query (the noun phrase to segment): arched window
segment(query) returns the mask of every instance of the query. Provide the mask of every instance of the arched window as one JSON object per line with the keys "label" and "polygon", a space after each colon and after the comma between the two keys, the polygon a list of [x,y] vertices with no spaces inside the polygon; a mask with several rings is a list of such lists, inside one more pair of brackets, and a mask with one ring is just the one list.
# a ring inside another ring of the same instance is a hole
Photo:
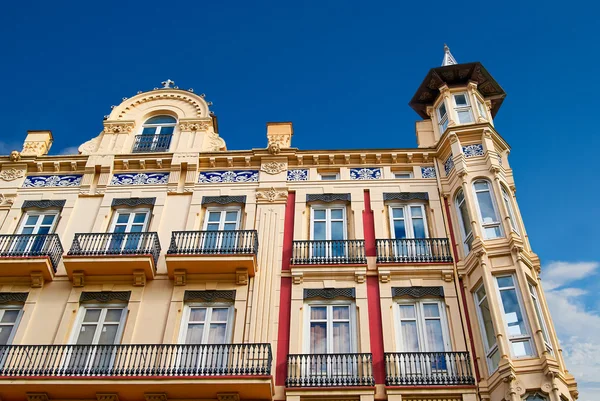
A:
{"label": "arched window", "polygon": [[460,221],[461,222],[460,226],[463,239],[463,243],[466,254],[470,252],[473,239],[473,235],[472,230],[471,221],[469,213],[465,199],[463,191],[459,190],[458,194],[456,196],[455,202]]}
{"label": "arched window", "polygon": [[501,223],[495,201],[494,202],[493,194],[490,182],[486,180],[478,180],[473,183],[473,187],[478,211],[482,228],[483,235],[485,239],[493,239],[501,237],[502,235]]}
{"label": "arched window", "polygon": [[519,234],[519,230],[516,221],[514,210],[513,210],[511,198],[507,191],[504,187],[501,187],[503,200],[505,204],[506,208],[508,212],[511,225],[511,228],[518,234]]}
{"label": "arched window", "polygon": [[133,152],[163,152],[169,150],[171,140],[177,121],[174,117],[165,115],[160,115],[149,118],[143,125],[141,135],[137,135],[136,138]]}

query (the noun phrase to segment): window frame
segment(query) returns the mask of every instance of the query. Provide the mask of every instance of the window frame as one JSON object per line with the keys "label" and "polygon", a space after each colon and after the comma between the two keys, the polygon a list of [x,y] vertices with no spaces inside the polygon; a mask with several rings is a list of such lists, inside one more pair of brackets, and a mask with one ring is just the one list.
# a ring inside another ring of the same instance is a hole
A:
{"label": "window frame", "polygon": [[[414,178],[414,174],[411,170],[410,172],[393,172],[394,176],[394,179],[410,179]],[[400,175],[407,175],[407,177],[397,177]]]}
{"label": "window frame", "polygon": [[237,212],[236,229],[234,230],[241,230],[242,206],[221,206],[223,207],[215,206],[210,206],[206,208],[204,217],[202,225],[202,231],[207,231],[208,225],[209,223],[213,224],[217,222],[209,222],[209,217],[210,213],[220,212],[219,225],[219,231],[223,231],[223,228],[221,228],[226,222],[225,218],[227,212],[235,211]]}
{"label": "window frame", "polygon": [[[504,236],[504,232],[499,211],[499,210],[492,185],[490,181],[486,179],[477,179],[472,182],[471,186],[473,193],[476,208],[478,216],[478,220],[481,228],[483,238],[487,240],[491,240],[505,237]],[[488,191],[496,221],[489,223],[484,223],[484,219],[477,194]],[[498,227],[499,235],[495,237],[488,237],[486,228]],[[476,190],[475,185],[483,182],[487,184],[487,190]]]}
{"label": "window frame", "polygon": [[24,235],[38,235],[37,230],[38,232],[41,225],[41,221],[43,221],[43,216],[40,220],[40,223],[36,222],[34,226],[36,228],[35,233],[29,234],[23,234],[22,232],[26,225],[27,220],[31,216],[40,216],[53,215],[54,217],[52,224],[49,230],[48,234],[54,234],[59,218],[60,214],[60,210],[52,209],[46,210],[26,210],[22,215],[22,217],[15,234]]}
{"label": "window frame", "polygon": [[[493,321],[492,322],[493,337],[495,341],[494,344],[488,344],[488,335],[481,310],[481,305],[486,299],[489,309],[490,301],[489,296],[484,284],[482,283],[476,287],[473,293],[474,300],[477,314],[478,322],[480,329],[480,334],[482,338],[482,343],[484,347],[488,369],[490,375],[497,370],[499,365],[495,365],[492,356],[495,354],[500,352],[498,344],[496,329],[494,328]],[[482,288],[484,292],[484,297],[480,300],[478,293]],[[490,310],[490,318],[493,319],[491,309]]]}
{"label": "window frame", "polygon": [[517,225],[516,214],[515,216],[514,210],[512,206],[512,198],[506,189],[502,184],[501,189],[503,201],[507,210],[509,219],[511,225],[511,229],[518,235],[520,235],[520,231]]}
{"label": "window frame", "polygon": [[[421,209],[425,234],[425,238],[430,238],[428,226],[428,222],[426,212],[426,205],[423,203],[410,202],[412,203],[388,203],[389,225],[391,239],[398,239],[395,237],[394,220],[400,220],[393,217],[393,208],[403,208],[403,219],[405,223],[405,230],[407,234],[406,239],[423,239],[414,236],[414,230],[412,212],[411,207],[420,207]],[[410,236],[408,235],[410,230]]]}
{"label": "window frame", "polygon": [[[423,298],[418,300],[408,299],[397,299],[394,303],[394,325],[396,332],[396,345],[398,352],[452,352],[452,347],[447,316],[444,300],[433,298]],[[444,351],[435,351],[427,349],[426,320],[431,319],[424,316],[424,304],[437,304],[440,316],[439,318],[442,330],[443,344]],[[400,305],[415,305],[415,319],[417,330],[417,334],[419,342],[419,351],[409,351],[403,349],[402,324],[402,320],[409,320],[401,318]]]}
{"label": "window frame", "polygon": [[[115,336],[114,345],[121,344],[122,337],[125,328],[128,312],[128,304],[124,303],[87,303],[85,304],[80,304],[79,308],[69,339],[68,344],[76,345],[79,333],[80,333],[82,323],[87,309],[101,309],[101,316],[96,324],[96,328],[105,323],[104,319],[108,309],[122,309],[121,319],[118,324],[118,328]],[[92,343],[92,345],[98,345],[97,341],[96,343]],[[93,337],[96,337],[96,331]]]}
{"label": "window frame", "polygon": [[[454,112],[456,115],[458,124],[467,124],[474,123],[475,121],[471,103],[470,101],[468,92],[455,92],[451,93],[452,98],[454,107]],[[460,122],[460,116],[459,112],[468,111],[471,121],[465,122]],[[459,95],[464,95],[466,101],[466,105],[461,105],[459,106],[456,100],[456,96],[461,96]]]}
{"label": "window frame", "polygon": [[[338,172],[321,172],[323,173],[318,173],[319,179],[321,181],[336,181],[340,180],[340,173]],[[325,179],[324,177],[335,177],[331,179],[329,178],[327,178]]]}
{"label": "window frame", "polygon": [[[159,114],[148,117],[142,125],[140,131],[139,135],[148,136],[152,136],[156,137],[160,135],[163,127],[173,127],[173,131],[170,135],[174,135],[178,122],[178,118],[171,115],[165,114]],[[170,117],[176,120],[172,123],[168,123],[150,124],[146,123],[153,118],[158,117]],[[143,132],[145,128],[156,128],[153,134],[144,134]],[[167,135],[169,134],[161,134],[163,135]]]}
{"label": "window frame", "polygon": [[[186,302],[184,305],[184,309],[182,314],[178,338],[178,344],[195,345],[207,345],[207,342],[200,342],[200,344],[186,343],[187,332],[187,328],[189,324],[189,319],[192,308],[206,308],[211,310],[211,318],[212,316],[212,309],[217,308],[228,308],[228,315],[226,324],[225,341],[221,344],[230,344],[233,340],[233,332],[235,308],[233,302]],[[204,321],[204,327],[202,336],[204,341],[204,337],[208,337],[208,330],[209,325],[212,320],[208,320],[208,312]]]}
{"label": "window frame", "polygon": [[310,334],[312,318],[311,317],[311,309],[313,306],[320,307],[327,306],[327,322],[326,355],[333,354],[331,346],[333,342],[333,332],[331,329],[333,325],[333,306],[349,306],[349,327],[350,335],[349,339],[350,343],[350,353],[358,353],[358,337],[356,315],[356,303],[352,300],[337,300],[309,300],[304,302],[304,320],[306,323],[302,347],[304,354],[315,355],[310,353]]}
{"label": "window frame", "polygon": [[479,116],[480,117],[488,121],[487,108],[485,104],[485,101],[480,98],[477,94],[473,94],[477,108]]}
{"label": "window frame", "polygon": [[550,333],[547,325],[545,316],[541,307],[539,296],[538,285],[532,283],[528,280],[527,282],[529,295],[532,301],[538,322],[542,331],[542,335],[544,340],[544,344],[547,351],[552,355],[554,355],[554,348],[552,344]]}
{"label": "window frame", "polygon": [[[338,241],[348,240],[348,224],[346,208],[346,204],[332,203],[334,204],[320,205],[310,205],[310,240],[319,241],[331,241],[331,225],[332,221],[331,216],[331,209],[341,209],[343,214],[342,213],[343,227],[343,232],[344,238]],[[326,216],[325,220],[326,232],[326,239],[322,240],[316,240],[314,234],[315,210],[325,210]],[[338,219],[334,220],[338,222]]]}
{"label": "window frame", "polygon": [[[496,294],[498,298],[498,303],[501,308],[502,319],[506,333],[506,339],[508,340],[512,357],[516,359],[524,359],[536,357],[537,355],[528,316],[524,307],[524,301],[519,286],[519,282],[515,273],[510,273],[506,274],[500,274],[494,276]],[[501,294],[501,291],[513,289],[515,292],[520,312],[523,318],[523,322],[526,333],[516,336],[510,335],[508,325],[506,318],[506,314]],[[527,341],[531,350],[531,355],[516,356],[513,350],[513,343],[525,342]],[[498,279],[504,277],[512,277],[513,283],[513,287],[500,287]]]}
{"label": "window frame", "polygon": [[[436,114],[438,122],[438,128],[440,132],[440,135],[443,135],[447,128],[449,123],[448,107],[447,106],[443,97],[441,101],[436,107]],[[444,115],[441,114],[441,108],[443,107],[445,111]]]}
{"label": "window frame", "polygon": [[[465,194],[461,187],[455,196],[455,206],[459,221],[462,224],[459,224],[459,229],[461,233],[463,241],[463,249],[465,254],[469,254],[471,250],[474,237],[473,228],[471,222],[472,217],[470,216],[470,212],[467,204]],[[466,213],[469,218],[469,222],[464,222],[463,216],[460,208],[464,205],[466,209]],[[469,227],[470,231],[466,234],[465,226]],[[462,196],[462,201],[458,201],[460,196]]]}
{"label": "window frame", "polygon": [[[107,231],[110,233],[115,233],[114,230],[117,225],[119,215],[124,214],[135,214],[144,212],[146,215],[142,232],[148,232],[152,213],[152,211],[150,208],[144,207],[142,208],[118,208],[114,209],[112,219]],[[134,224],[128,221],[127,226]],[[127,231],[124,233],[128,233],[131,231]]]}
{"label": "window frame", "polygon": [[19,312],[16,319],[13,323],[0,323],[0,327],[4,328],[12,324],[11,332],[8,337],[5,345],[11,345],[13,341],[19,326],[21,320],[24,313],[24,304],[7,304],[0,307],[0,321],[4,315],[7,310],[18,310]]}

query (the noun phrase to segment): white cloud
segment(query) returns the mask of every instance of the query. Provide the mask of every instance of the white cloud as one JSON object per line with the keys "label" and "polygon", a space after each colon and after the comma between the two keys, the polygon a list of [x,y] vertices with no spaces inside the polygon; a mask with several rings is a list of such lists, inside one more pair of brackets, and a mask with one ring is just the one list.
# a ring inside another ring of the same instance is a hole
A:
{"label": "white cloud", "polygon": [[62,155],[75,155],[79,154],[78,147],[68,147],[61,150],[60,150],[59,154]]}
{"label": "white cloud", "polygon": [[544,281],[544,288],[548,290],[553,289],[574,282],[587,276],[599,267],[600,263],[596,262],[574,262],[552,261],[542,271],[542,277]]}
{"label": "white cloud", "polygon": [[573,286],[566,287],[576,281],[594,275],[600,266],[598,262],[551,262],[543,269],[544,285],[546,289],[546,297],[555,327],[560,340],[567,369],[574,375],[579,385],[580,401],[591,401],[600,399],[600,312],[588,310],[583,302],[582,297],[588,293],[584,290]]}

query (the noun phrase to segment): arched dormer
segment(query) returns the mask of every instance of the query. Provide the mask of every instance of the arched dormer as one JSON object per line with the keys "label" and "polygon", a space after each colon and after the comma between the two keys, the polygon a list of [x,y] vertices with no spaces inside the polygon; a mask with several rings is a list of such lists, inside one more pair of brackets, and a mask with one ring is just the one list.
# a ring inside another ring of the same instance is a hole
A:
{"label": "arched dormer", "polygon": [[[162,83],[164,87],[137,94],[131,98],[127,98],[120,104],[114,108],[104,122],[104,130],[96,137],[80,146],[79,151],[84,154],[125,154],[130,153],[191,151],[196,152],[209,152],[226,150],[225,141],[218,135],[216,117],[209,109],[210,103],[205,100],[203,95],[199,95],[190,90],[183,90],[170,86],[174,83],[169,80]],[[150,138],[150,131],[159,136]],[[165,128],[156,130],[161,123]],[[166,134],[171,136],[161,136],[161,131]]]}

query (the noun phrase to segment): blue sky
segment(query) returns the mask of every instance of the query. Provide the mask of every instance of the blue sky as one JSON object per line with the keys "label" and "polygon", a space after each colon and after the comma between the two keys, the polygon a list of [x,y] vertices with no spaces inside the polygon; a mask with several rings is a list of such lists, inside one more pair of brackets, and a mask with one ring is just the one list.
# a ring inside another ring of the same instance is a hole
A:
{"label": "blue sky", "polygon": [[[600,215],[596,152],[600,144],[596,107],[598,62],[597,5],[569,2],[438,3],[324,0],[297,2],[155,2],[9,2],[0,13],[0,43],[2,47],[0,112],[5,118],[0,138],[0,154],[18,147],[28,129],[51,129],[55,135],[54,154],[76,146],[97,135],[102,130],[102,117],[124,97],[158,86],[163,79],[172,78],[178,86],[205,93],[219,119],[220,132],[231,150],[265,146],[266,121],[292,121],[295,128],[294,145],[302,149],[326,148],[415,147],[414,121],[419,118],[407,104],[430,67],[440,65],[446,41],[459,62],[481,61],[509,95],[495,121],[497,128],[513,149],[509,159],[515,171],[518,200],[534,250],[540,255],[552,284],[546,290],[572,371],[582,377],[582,401],[600,398],[600,324],[598,230]],[[576,321],[563,322],[556,312],[568,307],[584,315]],[[575,358],[582,345],[588,347],[582,357]],[[586,325],[593,321],[597,329],[593,335]],[[570,330],[579,323],[582,330]]]}

